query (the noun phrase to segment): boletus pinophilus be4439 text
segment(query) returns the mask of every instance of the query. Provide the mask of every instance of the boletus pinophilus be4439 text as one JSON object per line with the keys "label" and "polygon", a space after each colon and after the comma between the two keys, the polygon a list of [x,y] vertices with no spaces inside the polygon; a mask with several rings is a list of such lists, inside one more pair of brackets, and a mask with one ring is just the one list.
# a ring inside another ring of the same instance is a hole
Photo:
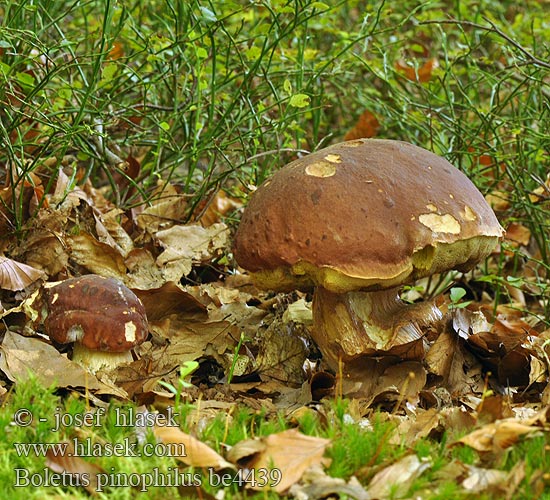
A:
{"label": "boletus pinophilus be4439 text", "polygon": [[402,286],[419,278],[454,269],[466,272],[492,252],[503,232],[493,211],[477,188],[465,175],[446,160],[424,149],[401,141],[366,139],[339,143],[292,162],[278,171],[253,193],[244,212],[234,240],[234,255],[239,265],[250,272],[255,283],[261,288],[279,291],[314,288],[312,336],[329,365],[336,371],[339,361],[350,362],[359,356],[380,353],[416,340],[423,335],[421,328],[441,318],[441,312],[433,303],[405,304],[399,295]]}
{"label": "boletus pinophilus be4439 text", "polygon": [[73,343],[72,359],[93,372],[103,369],[112,369],[123,363],[132,361],[131,349],[144,341],[148,334],[148,326],[145,309],[138,297],[128,288],[118,280],[94,275],[85,275],[80,277],[73,278],[51,285],[45,285],[38,299],[38,312],[39,320],[44,326],[45,333],[55,342],[62,344]]}

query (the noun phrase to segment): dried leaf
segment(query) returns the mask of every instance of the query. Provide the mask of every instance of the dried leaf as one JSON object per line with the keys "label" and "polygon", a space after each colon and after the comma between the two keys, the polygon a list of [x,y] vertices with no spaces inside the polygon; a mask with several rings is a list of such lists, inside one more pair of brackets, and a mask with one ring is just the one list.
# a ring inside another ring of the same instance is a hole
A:
{"label": "dried leaf", "polygon": [[124,257],[127,257],[134,247],[133,241],[127,232],[123,228],[119,220],[124,211],[120,209],[112,209],[105,213],[99,214],[94,212],[94,218],[96,222],[95,229],[100,242],[108,244]]}
{"label": "dried leaf", "polygon": [[292,323],[284,323],[275,319],[268,328],[258,340],[258,352],[256,359],[255,367],[262,380],[273,379],[291,387],[297,387],[302,384],[304,378],[303,373],[303,366],[308,354],[306,344],[297,333],[300,327]]}
{"label": "dried leaf", "polygon": [[[429,372],[441,378],[440,386],[446,388],[450,393],[457,394],[462,394],[472,390],[476,383],[480,370],[470,370],[469,368],[473,366],[478,366],[481,368],[479,361],[464,347],[463,341],[453,332],[445,329],[437,338],[430,348],[426,356],[425,362]],[[460,328],[465,328],[464,323]]]}
{"label": "dried leaf", "polygon": [[153,288],[146,290],[132,289],[136,294],[143,304],[146,310],[148,320],[153,321],[163,319],[172,314],[176,314],[184,315],[189,319],[197,319],[201,318],[206,319],[206,307],[190,294],[182,289],[174,282],[168,282],[158,288]]}
{"label": "dried leaf", "polygon": [[499,190],[493,190],[485,195],[485,198],[488,204],[492,207],[494,211],[498,212],[502,212],[510,208],[511,204],[510,199],[510,194],[505,191]]}
{"label": "dried leaf", "polygon": [[331,498],[351,498],[357,500],[368,500],[372,498],[355,477],[351,477],[347,483],[344,479],[329,477],[320,466],[313,466],[304,473],[302,480],[303,484],[294,484],[289,491],[289,495],[295,498],[305,498],[309,500],[313,500]]}
{"label": "dried leaf", "polygon": [[60,474],[69,474],[75,477],[70,484],[83,487],[92,495],[97,495],[99,487],[98,474],[104,474],[105,470],[98,466],[75,455],[74,447],[72,442],[62,442],[57,445],[65,447],[64,454],[54,452],[50,446],[47,451],[45,464],[53,471]]}
{"label": "dried leaf", "polygon": [[25,264],[16,261],[2,256],[0,256],[0,289],[15,291],[22,290],[26,288],[39,279],[45,277],[45,273],[42,271]]}
{"label": "dried leaf", "polygon": [[520,437],[524,435],[534,433],[540,431],[539,427],[527,424],[517,419],[504,419],[485,425],[460,439],[455,443],[462,443],[480,452],[489,452],[498,453],[519,441]]}
{"label": "dried leaf", "polygon": [[435,69],[439,67],[439,61],[435,58],[430,58],[417,68],[414,67],[401,60],[395,63],[395,69],[402,74],[408,79],[412,81],[416,81],[422,83],[428,82],[432,78],[432,74]]}
{"label": "dried leaf", "polygon": [[341,387],[343,395],[364,398],[371,403],[375,400],[379,402],[384,401],[392,402],[398,400],[406,401],[412,404],[416,402],[419,394],[426,384],[426,371],[421,362],[411,361],[397,362],[389,356],[376,358],[366,356],[358,359],[354,366],[349,368],[344,378],[336,381],[336,388]]}
{"label": "dried leaf", "polygon": [[479,493],[489,490],[498,489],[502,484],[506,482],[508,475],[505,471],[481,468],[469,465],[466,465],[468,472],[468,477],[462,481],[461,486],[469,492],[480,494]]}
{"label": "dried leaf", "polygon": [[103,389],[106,387],[91,374],[79,365],[70,361],[56,349],[43,341],[30,337],[24,337],[8,330],[5,334],[3,342],[0,346],[1,355],[0,360],[0,368],[11,381],[28,380],[29,373],[33,373],[46,388],[55,383],[59,387],[86,387],[91,390]]}
{"label": "dried leaf", "polygon": [[218,222],[226,215],[242,206],[242,202],[234,198],[228,196],[226,192],[220,189],[209,201],[206,208],[200,207],[201,212],[202,212],[198,221],[203,227],[208,227]]}
{"label": "dried leaf", "polygon": [[[326,448],[331,440],[307,436],[294,429],[284,431],[254,440],[262,443],[261,451],[255,453],[245,465],[250,469],[259,469],[264,468],[269,470],[276,469],[281,472],[281,481],[271,489],[280,493],[285,491],[300,480],[306,470],[313,466],[322,464],[327,461],[323,457]],[[240,456],[239,448],[244,447],[249,450],[252,444],[247,440],[236,444],[231,451],[231,456]],[[254,445],[252,449],[256,450],[258,445]],[[256,487],[252,489],[265,489]]]}
{"label": "dried leaf", "polygon": [[412,483],[424,472],[431,467],[431,463],[426,460],[420,459],[415,455],[409,455],[378,472],[372,479],[368,486],[368,492],[372,498],[381,499],[386,499],[405,498]]}
{"label": "dried leaf", "polygon": [[396,430],[391,440],[391,444],[411,446],[417,441],[430,435],[433,431],[439,427],[443,419],[439,411],[435,407],[425,411],[418,409],[416,415],[411,415],[407,418],[402,420]]}
{"label": "dried leaf", "polygon": [[194,263],[202,263],[210,260],[228,246],[229,231],[226,225],[221,223],[217,223],[205,229],[201,225],[174,226],[169,229],[157,232],[155,237],[165,250],[157,259],[157,264],[164,267],[166,281],[179,282],[182,277],[189,274]]}
{"label": "dried leaf", "polygon": [[64,240],[58,235],[58,231],[46,228],[44,229],[37,229],[23,242],[24,250],[25,262],[35,268],[43,270],[49,276],[55,276],[67,267],[69,256],[68,250]]}
{"label": "dried leaf", "polygon": [[163,443],[183,444],[185,451],[182,455],[174,457],[187,465],[194,467],[221,469],[235,469],[234,465],[227,461],[209,446],[190,435],[185,433],[178,428],[174,427],[163,427],[155,426],[153,430],[154,435]]}
{"label": "dried leaf", "polygon": [[519,223],[512,222],[507,226],[504,238],[507,242],[517,247],[521,245],[524,246],[528,246],[531,238],[531,231],[525,226]]}
{"label": "dried leaf", "polygon": [[[239,341],[239,334],[229,322],[213,322],[195,321],[191,322],[184,316],[172,315],[162,321],[150,322],[150,326],[158,340],[154,343],[146,342],[140,346],[140,352],[147,355],[152,361],[152,374],[166,374],[186,361],[192,361],[204,356],[209,356],[221,363],[224,368],[229,368],[232,358],[228,361],[224,355],[226,353],[233,353],[235,344]],[[163,338],[167,340],[166,345],[162,345]]]}
{"label": "dried leaf", "polygon": [[353,128],[348,131],[345,135],[343,140],[353,140],[363,138],[369,138],[373,137],[377,134],[380,127],[378,120],[375,115],[368,110],[365,110],[360,116]]}
{"label": "dried leaf", "polygon": [[100,242],[89,233],[82,232],[78,235],[72,236],[69,239],[71,250],[71,259],[92,273],[107,277],[112,277],[124,281],[126,274],[126,267],[123,256],[113,247],[105,243]]}
{"label": "dried leaf", "polygon": [[[153,201],[151,207],[150,205],[135,216],[136,224],[140,229],[152,235],[161,229],[165,229],[186,219],[187,203],[187,196],[178,193],[176,189],[172,185],[165,186],[163,185],[159,192],[151,197]],[[155,199],[156,195],[159,198]]]}
{"label": "dried leaf", "polygon": [[529,194],[529,198],[532,203],[538,203],[547,199],[550,197],[550,172],[547,176],[545,181],[538,187],[533,190],[532,194]]}
{"label": "dried leaf", "polygon": [[304,298],[300,298],[300,299],[290,304],[285,311],[283,315],[283,322],[287,323],[291,321],[297,323],[302,324],[306,326],[313,326],[313,319],[312,315],[311,304],[306,302]]}

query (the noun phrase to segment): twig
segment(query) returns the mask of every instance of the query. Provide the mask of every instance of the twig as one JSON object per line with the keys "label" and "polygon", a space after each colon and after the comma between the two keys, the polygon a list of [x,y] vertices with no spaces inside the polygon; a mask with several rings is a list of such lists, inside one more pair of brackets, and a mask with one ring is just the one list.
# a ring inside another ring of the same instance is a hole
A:
{"label": "twig", "polygon": [[93,142],[97,149],[99,153],[103,154],[108,161],[109,165],[121,168],[125,170],[128,165],[126,161],[122,159],[116,154],[106,147],[104,139],[104,126],[102,122],[98,119],[94,117],[93,122],[93,127],[97,134],[93,135],[92,138]]}
{"label": "twig", "polygon": [[484,17],[484,19],[490,26],[483,25],[470,21],[464,21],[455,19],[443,20],[433,20],[420,22],[419,25],[436,24],[450,24],[463,26],[467,26],[495,33],[505,40],[511,45],[521,52],[533,63],[543,68],[550,69],[550,62],[545,61],[537,57],[495,25],[492,21]]}

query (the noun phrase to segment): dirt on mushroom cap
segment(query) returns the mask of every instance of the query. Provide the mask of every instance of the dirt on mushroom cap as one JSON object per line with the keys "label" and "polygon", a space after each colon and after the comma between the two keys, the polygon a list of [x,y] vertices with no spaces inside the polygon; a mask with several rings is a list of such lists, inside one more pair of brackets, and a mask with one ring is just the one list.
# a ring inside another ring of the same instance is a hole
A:
{"label": "dirt on mushroom cap", "polygon": [[245,211],[235,238],[234,251],[237,262],[251,272],[260,286],[280,290],[321,285],[333,291],[391,287],[407,281],[453,268],[466,269],[489,254],[502,234],[502,229],[489,205],[471,181],[445,159],[419,147],[400,141],[365,139],[336,144],[295,161],[282,168],[253,194]]}

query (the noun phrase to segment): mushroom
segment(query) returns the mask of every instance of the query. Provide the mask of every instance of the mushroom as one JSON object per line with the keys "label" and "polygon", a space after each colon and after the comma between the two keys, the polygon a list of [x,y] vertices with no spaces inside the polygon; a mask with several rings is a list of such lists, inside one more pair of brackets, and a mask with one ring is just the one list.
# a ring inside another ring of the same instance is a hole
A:
{"label": "mushroom", "polygon": [[138,297],[128,288],[116,279],[103,277],[96,275],[87,275],[70,279],[49,286],[45,286],[41,294],[40,318],[44,325],[45,333],[54,341],[61,344],[74,342],[72,359],[95,373],[101,369],[112,369],[120,364],[132,361],[131,349],[145,340],[148,334],[148,327],[145,309]]}
{"label": "mushroom", "polygon": [[442,318],[442,312],[432,303],[406,304],[400,298],[401,287],[419,278],[451,270],[467,271],[492,252],[503,232],[495,214],[472,182],[446,160],[422,148],[401,141],[366,139],[339,143],[292,162],[278,171],[253,193],[244,212],[234,240],[234,256],[239,265],[249,271],[254,281],[261,288],[282,291],[314,288],[312,336],[330,367],[336,370],[340,361],[351,362],[361,356],[391,351],[423,337],[422,327]]}

